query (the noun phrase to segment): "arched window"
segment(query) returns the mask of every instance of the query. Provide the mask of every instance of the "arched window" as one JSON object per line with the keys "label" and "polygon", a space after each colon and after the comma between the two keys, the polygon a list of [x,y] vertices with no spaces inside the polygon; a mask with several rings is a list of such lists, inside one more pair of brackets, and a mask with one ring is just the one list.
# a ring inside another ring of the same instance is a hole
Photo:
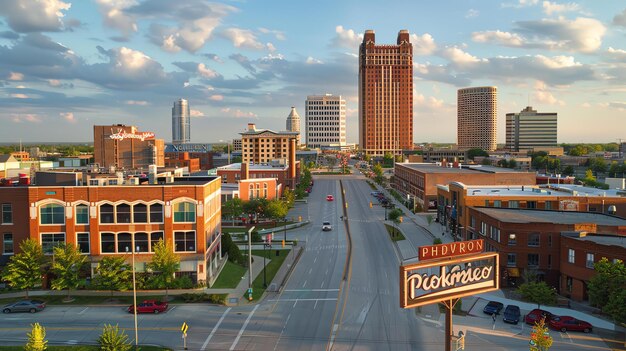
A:
{"label": "arched window", "polygon": [[104,204],[100,205],[100,223],[114,223],[114,206],[110,204]]}
{"label": "arched window", "polygon": [[256,197],[259,198],[260,198],[260,186],[257,182],[255,185],[256,189]]}
{"label": "arched window", "polygon": [[267,198],[268,196],[268,185],[267,183],[263,183],[264,198]]}
{"label": "arched window", "polygon": [[89,224],[89,209],[87,205],[85,204],[80,204],[76,206],[75,211],[75,218],[76,224]]}
{"label": "arched window", "polygon": [[249,185],[249,198],[253,198],[254,196],[254,186],[251,182]]}
{"label": "arched window", "polygon": [[180,202],[173,205],[174,215],[174,222],[195,222],[195,204],[191,202]]}
{"label": "arched window", "polygon": [[147,209],[147,205],[145,204],[136,204],[134,205],[133,206],[133,222],[136,223],[146,223],[148,222]]}
{"label": "arched window", "polygon": [[117,223],[130,223],[131,221],[131,206],[128,204],[120,204],[116,206],[116,215]]}
{"label": "arched window", "polygon": [[51,224],[49,225],[56,224],[65,224],[64,206],[52,203],[51,204],[47,204],[40,207],[40,218],[41,224]]}

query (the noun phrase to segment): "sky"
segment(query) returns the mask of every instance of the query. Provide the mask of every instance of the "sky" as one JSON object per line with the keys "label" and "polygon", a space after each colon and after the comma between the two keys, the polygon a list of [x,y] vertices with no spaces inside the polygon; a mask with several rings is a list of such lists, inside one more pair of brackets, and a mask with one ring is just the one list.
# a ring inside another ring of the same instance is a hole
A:
{"label": "sky", "polygon": [[218,142],[237,138],[250,122],[263,129],[283,130],[291,106],[295,106],[304,125],[304,102],[307,95],[330,93],[343,96],[347,102],[347,142],[358,142],[358,48],[365,30],[374,29],[377,44],[395,44],[398,31],[408,28],[414,48],[414,142],[456,142],[456,93],[459,88],[486,85],[498,87],[498,143],[505,142],[505,114],[518,112],[530,105],[540,112],[558,112],[558,142],[615,142],[626,137],[626,2],[614,0],[566,1],[512,0],[373,1],[365,0],[270,1],[140,0],[0,0],[0,142],[93,142],[93,125],[125,124],[156,133],[156,137],[171,141],[171,108],[175,99],[186,98],[191,106],[191,142]]}

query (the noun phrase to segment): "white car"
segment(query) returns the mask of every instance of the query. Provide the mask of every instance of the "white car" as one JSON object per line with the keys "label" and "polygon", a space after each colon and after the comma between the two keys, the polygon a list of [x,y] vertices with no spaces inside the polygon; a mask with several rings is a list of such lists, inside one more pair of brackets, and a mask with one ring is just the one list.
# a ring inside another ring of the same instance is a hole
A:
{"label": "white car", "polygon": [[323,222],[322,227],[322,231],[330,231],[332,230],[332,226],[331,226],[330,222]]}

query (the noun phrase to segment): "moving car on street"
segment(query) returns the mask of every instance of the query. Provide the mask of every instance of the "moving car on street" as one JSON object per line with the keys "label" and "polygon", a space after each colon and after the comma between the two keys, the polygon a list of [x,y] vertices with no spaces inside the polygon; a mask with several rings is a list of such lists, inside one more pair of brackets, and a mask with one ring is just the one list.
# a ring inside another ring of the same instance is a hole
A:
{"label": "moving car on street", "polygon": [[334,199],[333,195],[327,195],[326,200],[329,201],[334,201]]}
{"label": "moving car on street", "polygon": [[[157,314],[166,311],[168,307],[168,303],[155,300],[145,300],[137,305],[137,313],[152,313]],[[134,305],[128,306],[128,313],[134,313]]]}
{"label": "moving car on street", "polygon": [[332,226],[331,226],[330,222],[323,222],[322,227],[322,231],[330,231],[332,230]]}
{"label": "moving car on street", "polygon": [[549,322],[549,326],[553,329],[558,330],[562,332],[571,331],[583,331],[584,333],[588,333],[592,331],[592,325],[585,321],[579,320],[573,317],[569,316],[553,316]]}
{"label": "moving car on street", "polygon": [[20,312],[28,312],[33,313],[41,311],[46,307],[46,302],[39,300],[22,300],[9,304],[5,305],[2,309],[3,313]]}

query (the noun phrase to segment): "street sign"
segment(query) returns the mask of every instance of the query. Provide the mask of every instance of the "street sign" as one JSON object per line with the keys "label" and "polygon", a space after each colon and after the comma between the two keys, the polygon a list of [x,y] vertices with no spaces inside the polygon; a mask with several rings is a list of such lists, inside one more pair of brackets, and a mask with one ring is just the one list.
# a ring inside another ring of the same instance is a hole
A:
{"label": "street sign", "polygon": [[181,327],[181,332],[184,334],[186,334],[188,330],[188,324],[185,322],[184,322]]}

